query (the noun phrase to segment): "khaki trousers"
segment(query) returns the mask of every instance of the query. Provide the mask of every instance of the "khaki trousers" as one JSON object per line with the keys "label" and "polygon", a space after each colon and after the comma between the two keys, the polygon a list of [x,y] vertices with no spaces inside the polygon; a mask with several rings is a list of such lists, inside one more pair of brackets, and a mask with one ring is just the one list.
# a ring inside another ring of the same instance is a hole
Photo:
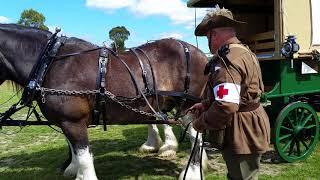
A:
{"label": "khaki trousers", "polygon": [[229,180],[254,180],[258,179],[258,175],[260,164],[261,154],[236,154],[232,153],[230,149],[226,148],[226,149],[222,150],[222,154],[227,166],[228,172],[227,176]]}

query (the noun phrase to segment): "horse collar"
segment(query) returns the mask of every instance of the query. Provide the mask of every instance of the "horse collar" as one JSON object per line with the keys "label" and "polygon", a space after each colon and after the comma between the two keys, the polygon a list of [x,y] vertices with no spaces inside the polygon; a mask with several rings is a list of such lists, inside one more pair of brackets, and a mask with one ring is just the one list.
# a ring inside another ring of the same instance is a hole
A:
{"label": "horse collar", "polygon": [[57,32],[51,36],[46,45],[42,50],[38,59],[36,63],[33,67],[31,72],[30,72],[27,85],[25,89],[24,90],[22,97],[22,104],[26,105],[30,105],[30,104],[34,99],[36,95],[37,89],[38,88],[42,86],[44,78],[54,58],[58,52],[59,48],[64,45],[64,44],[67,39],[65,36],[57,37]]}

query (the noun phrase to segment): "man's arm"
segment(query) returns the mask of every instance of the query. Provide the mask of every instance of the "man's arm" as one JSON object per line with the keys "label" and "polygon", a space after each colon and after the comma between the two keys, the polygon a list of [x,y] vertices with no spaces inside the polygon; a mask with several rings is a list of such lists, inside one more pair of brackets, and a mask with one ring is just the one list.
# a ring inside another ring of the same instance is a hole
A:
{"label": "man's arm", "polygon": [[198,130],[209,129],[216,130],[220,129],[224,129],[228,123],[232,120],[234,113],[238,111],[241,97],[240,98],[241,85],[242,77],[239,70],[234,68],[237,66],[230,66],[229,64],[228,68],[222,67],[215,73],[215,77],[213,78],[214,86],[211,91],[214,96],[214,101],[210,105],[207,111],[203,112],[198,118],[194,124],[194,128]]}

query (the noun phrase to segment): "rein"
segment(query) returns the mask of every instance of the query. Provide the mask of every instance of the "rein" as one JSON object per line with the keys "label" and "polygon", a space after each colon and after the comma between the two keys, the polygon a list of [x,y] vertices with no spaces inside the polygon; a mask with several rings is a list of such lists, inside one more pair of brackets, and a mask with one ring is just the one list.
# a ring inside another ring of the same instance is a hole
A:
{"label": "rein", "polygon": [[58,55],[50,56],[51,58],[55,58],[55,61],[62,60],[66,60],[64,59],[72,56],[75,56],[88,53],[94,51],[99,50],[105,47],[98,47],[96,48],[90,49],[77,52],[73,53],[66,54],[62,55]]}

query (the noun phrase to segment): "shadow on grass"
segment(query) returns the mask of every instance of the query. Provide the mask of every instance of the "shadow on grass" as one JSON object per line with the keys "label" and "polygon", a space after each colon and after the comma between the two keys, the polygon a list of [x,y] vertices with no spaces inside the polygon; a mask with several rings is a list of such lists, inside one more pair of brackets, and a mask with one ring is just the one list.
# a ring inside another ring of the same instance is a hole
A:
{"label": "shadow on grass", "polygon": [[261,160],[262,163],[269,164],[283,164],[288,163],[280,157],[277,151],[273,150],[270,150],[268,151],[262,155]]}
{"label": "shadow on grass", "polygon": [[[166,179],[179,177],[178,176],[181,169],[175,160],[164,160],[157,157],[157,154],[142,154],[138,152],[138,148],[146,140],[146,128],[142,127],[130,129],[125,129],[120,132],[126,137],[123,139],[116,139],[112,137],[108,137],[108,132],[105,132],[103,136],[91,142],[91,146],[94,156],[94,165],[99,179],[136,179],[142,177],[145,179],[155,178]],[[1,179],[73,179],[71,178],[64,178],[59,170],[64,161],[67,159],[68,153],[67,144],[63,147],[54,149],[49,149],[41,150],[41,148],[36,152],[26,152],[5,157],[0,158],[0,167]],[[182,151],[189,151],[187,143],[185,141]]]}

